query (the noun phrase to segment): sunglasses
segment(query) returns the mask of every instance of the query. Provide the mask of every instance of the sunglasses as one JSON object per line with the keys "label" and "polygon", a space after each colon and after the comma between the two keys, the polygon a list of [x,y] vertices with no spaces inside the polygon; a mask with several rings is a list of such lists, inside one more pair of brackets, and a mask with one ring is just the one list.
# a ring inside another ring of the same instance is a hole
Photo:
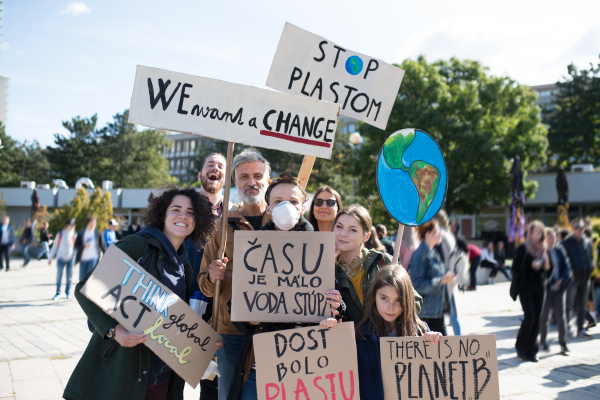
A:
{"label": "sunglasses", "polygon": [[328,207],[333,207],[337,205],[337,200],[333,199],[323,200],[325,199],[316,199],[314,203],[315,203],[315,206],[319,207],[323,206],[324,203],[326,203]]}

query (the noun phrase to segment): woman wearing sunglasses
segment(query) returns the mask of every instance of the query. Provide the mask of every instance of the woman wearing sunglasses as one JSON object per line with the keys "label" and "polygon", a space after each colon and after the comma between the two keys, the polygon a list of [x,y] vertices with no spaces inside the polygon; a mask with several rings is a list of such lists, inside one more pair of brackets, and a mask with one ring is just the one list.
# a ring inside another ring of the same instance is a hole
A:
{"label": "woman wearing sunglasses", "polygon": [[310,207],[309,220],[315,231],[333,231],[334,221],[339,211],[343,208],[341,198],[338,192],[329,186],[321,186],[316,192]]}

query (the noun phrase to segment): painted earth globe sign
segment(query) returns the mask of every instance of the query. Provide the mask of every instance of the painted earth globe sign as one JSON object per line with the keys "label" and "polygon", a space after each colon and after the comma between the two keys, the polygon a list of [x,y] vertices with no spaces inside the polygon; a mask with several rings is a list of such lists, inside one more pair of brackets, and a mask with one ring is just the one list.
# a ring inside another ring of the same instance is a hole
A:
{"label": "painted earth globe sign", "polygon": [[379,192],[385,207],[392,217],[402,224],[409,226],[417,226],[426,223],[437,213],[444,203],[447,189],[447,168],[440,148],[436,141],[427,133],[418,129],[402,129],[389,136],[385,142],[380,153],[377,165],[377,183]]}
{"label": "painted earth globe sign", "polygon": [[347,59],[347,60],[345,64],[346,71],[352,75],[356,75],[360,73],[362,71],[363,67],[363,63],[362,59],[357,56],[352,56]]}

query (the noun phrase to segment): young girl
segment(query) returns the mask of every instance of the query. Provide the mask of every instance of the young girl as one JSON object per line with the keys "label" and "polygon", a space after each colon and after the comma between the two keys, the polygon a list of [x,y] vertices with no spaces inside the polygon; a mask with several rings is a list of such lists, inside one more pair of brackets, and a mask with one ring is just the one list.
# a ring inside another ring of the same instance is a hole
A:
{"label": "young girl", "polygon": [[413,336],[422,336],[432,343],[437,344],[442,334],[438,332],[431,332],[425,323],[420,320],[414,308],[415,299],[411,281],[409,276],[405,269],[397,265],[392,265],[381,269],[375,277],[368,293],[365,314],[356,328],[356,340],[357,346],[360,398],[365,399],[384,399],[380,357],[379,337],[394,336],[400,337]]}

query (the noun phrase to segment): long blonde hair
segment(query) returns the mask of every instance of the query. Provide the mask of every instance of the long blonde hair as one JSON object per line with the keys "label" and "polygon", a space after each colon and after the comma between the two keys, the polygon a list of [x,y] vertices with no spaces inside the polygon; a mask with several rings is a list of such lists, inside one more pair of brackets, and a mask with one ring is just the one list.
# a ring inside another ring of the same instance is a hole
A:
{"label": "long blonde hair", "polygon": [[[370,326],[372,332],[377,334],[379,337],[388,336],[393,332],[398,336],[422,336],[427,330],[425,325],[416,314],[415,307],[415,298],[411,279],[405,269],[398,265],[390,265],[382,268],[375,277],[370,287],[367,298],[364,317],[358,324],[356,328],[356,334],[361,338],[365,338],[363,331],[366,326]],[[393,331],[390,327],[389,323],[382,318],[377,310],[376,299],[378,289],[389,285],[397,291],[402,311],[401,315],[394,321],[394,326]]]}

